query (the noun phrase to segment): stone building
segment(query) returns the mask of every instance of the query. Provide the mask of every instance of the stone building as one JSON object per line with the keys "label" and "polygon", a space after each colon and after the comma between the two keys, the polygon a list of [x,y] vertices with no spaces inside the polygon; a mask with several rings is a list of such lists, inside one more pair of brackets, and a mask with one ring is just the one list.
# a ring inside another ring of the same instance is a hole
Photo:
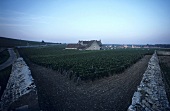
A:
{"label": "stone building", "polygon": [[101,46],[102,46],[101,40],[97,41],[98,40],[92,40],[90,41],[78,41],[78,43],[76,44],[68,44],[66,48],[67,49],[71,49],[84,50],[101,50]]}

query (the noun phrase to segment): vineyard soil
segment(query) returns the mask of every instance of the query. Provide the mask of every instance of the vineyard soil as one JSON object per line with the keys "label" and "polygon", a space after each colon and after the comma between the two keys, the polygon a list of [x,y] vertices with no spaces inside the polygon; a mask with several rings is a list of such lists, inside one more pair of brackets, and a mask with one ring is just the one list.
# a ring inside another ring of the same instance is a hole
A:
{"label": "vineyard soil", "polygon": [[63,75],[59,74],[55,71],[54,70],[43,67],[28,61],[28,64],[32,72],[32,75],[35,80],[36,86],[37,86],[38,94],[40,109],[41,109],[45,111],[64,110],[68,111],[85,110],[89,111],[92,110],[104,110],[125,111],[131,103],[131,99],[133,95],[134,91],[136,91],[137,86],[139,85],[143,75],[147,67],[148,62],[151,56],[152,55],[146,55],[146,56],[133,65],[129,68],[124,71],[123,73],[100,79],[93,82],[85,82],[82,84],[77,86],[73,81],[71,81]]}

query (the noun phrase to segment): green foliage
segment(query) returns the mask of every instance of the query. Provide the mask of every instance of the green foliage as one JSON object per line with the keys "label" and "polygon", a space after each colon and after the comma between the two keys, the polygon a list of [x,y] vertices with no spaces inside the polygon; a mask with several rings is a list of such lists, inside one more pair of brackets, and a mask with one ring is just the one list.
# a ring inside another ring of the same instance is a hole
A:
{"label": "green foliage", "polygon": [[35,63],[58,71],[62,73],[64,70],[69,72],[72,71],[72,72],[69,76],[70,80],[73,76],[75,77],[79,77],[83,80],[94,80],[97,78],[101,78],[109,76],[115,74],[121,73],[126,69],[143,57],[146,54],[152,54],[154,50],[140,49],[121,49],[111,50],[89,51],[69,50],[64,50],[63,48],[59,47],[48,47],[46,48],[42,48],[40,49],[36,48],[24,49],[20,49],[20,53],[27,56],[31,61]]}
{"label": "green foliage", "polygon": [[1,52],[0,53],[0,64],[4,63],[7,59],[8,61],[9,55],[10,57],[8,50],[7,49]]}

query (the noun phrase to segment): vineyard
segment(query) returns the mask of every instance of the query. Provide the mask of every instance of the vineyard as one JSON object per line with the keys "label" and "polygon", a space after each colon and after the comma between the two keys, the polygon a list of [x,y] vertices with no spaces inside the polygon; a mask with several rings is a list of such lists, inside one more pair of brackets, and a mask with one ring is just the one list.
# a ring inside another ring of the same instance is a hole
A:
{"label": "vineyard", "polygon": [[8,50],[6,48],[4,51],[0,52],[0,64],[4,63],[9,57],[10,56]]}
{"label": "vineyard", "polygon": [[142,49],[121,49],[109,50],[93,51],[89,51],[69,50],[64,50],[64,46],[52,46],[54,47],[39,48],[35,48],[19,49],[20,54],[23,56],[27,57],[31,61],[34,63],[50,68],[59,72],[59,73],[67,75],[70,79],[76,78],[77,81],[78,79],[85,80],[93,80],[105,77],[107,77],[114,74],[118,74],[122,72],[133,64],[135,63],[145,55],[148,54],[152,54],[154,50]]}

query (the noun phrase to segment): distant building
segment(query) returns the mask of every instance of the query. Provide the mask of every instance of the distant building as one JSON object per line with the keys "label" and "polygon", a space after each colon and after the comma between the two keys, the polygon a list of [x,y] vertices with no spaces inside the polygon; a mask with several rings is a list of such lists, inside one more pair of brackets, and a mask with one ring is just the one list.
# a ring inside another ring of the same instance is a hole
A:
{"label": "distant building", "polygon": [[78,43],[76,44],[68,44],[66,48],[67,49],[71,49],[84,50],[100,50],[102,45],[101,40],[97,41],[98,40],[93,40],[89,41],[78,41]]}
{"label": "distant building", "polygon": [[68,44],[65,49],[80,49],[82,46],[79,44]]}
{"label": "distant building", "polygon": [[141,48],[141,46],[137,45],[132,45],[132,48]]}
{"label": "distant building", "polygon": [[128,48],[128,46],[126,45],[122,46],[125,48]]}

